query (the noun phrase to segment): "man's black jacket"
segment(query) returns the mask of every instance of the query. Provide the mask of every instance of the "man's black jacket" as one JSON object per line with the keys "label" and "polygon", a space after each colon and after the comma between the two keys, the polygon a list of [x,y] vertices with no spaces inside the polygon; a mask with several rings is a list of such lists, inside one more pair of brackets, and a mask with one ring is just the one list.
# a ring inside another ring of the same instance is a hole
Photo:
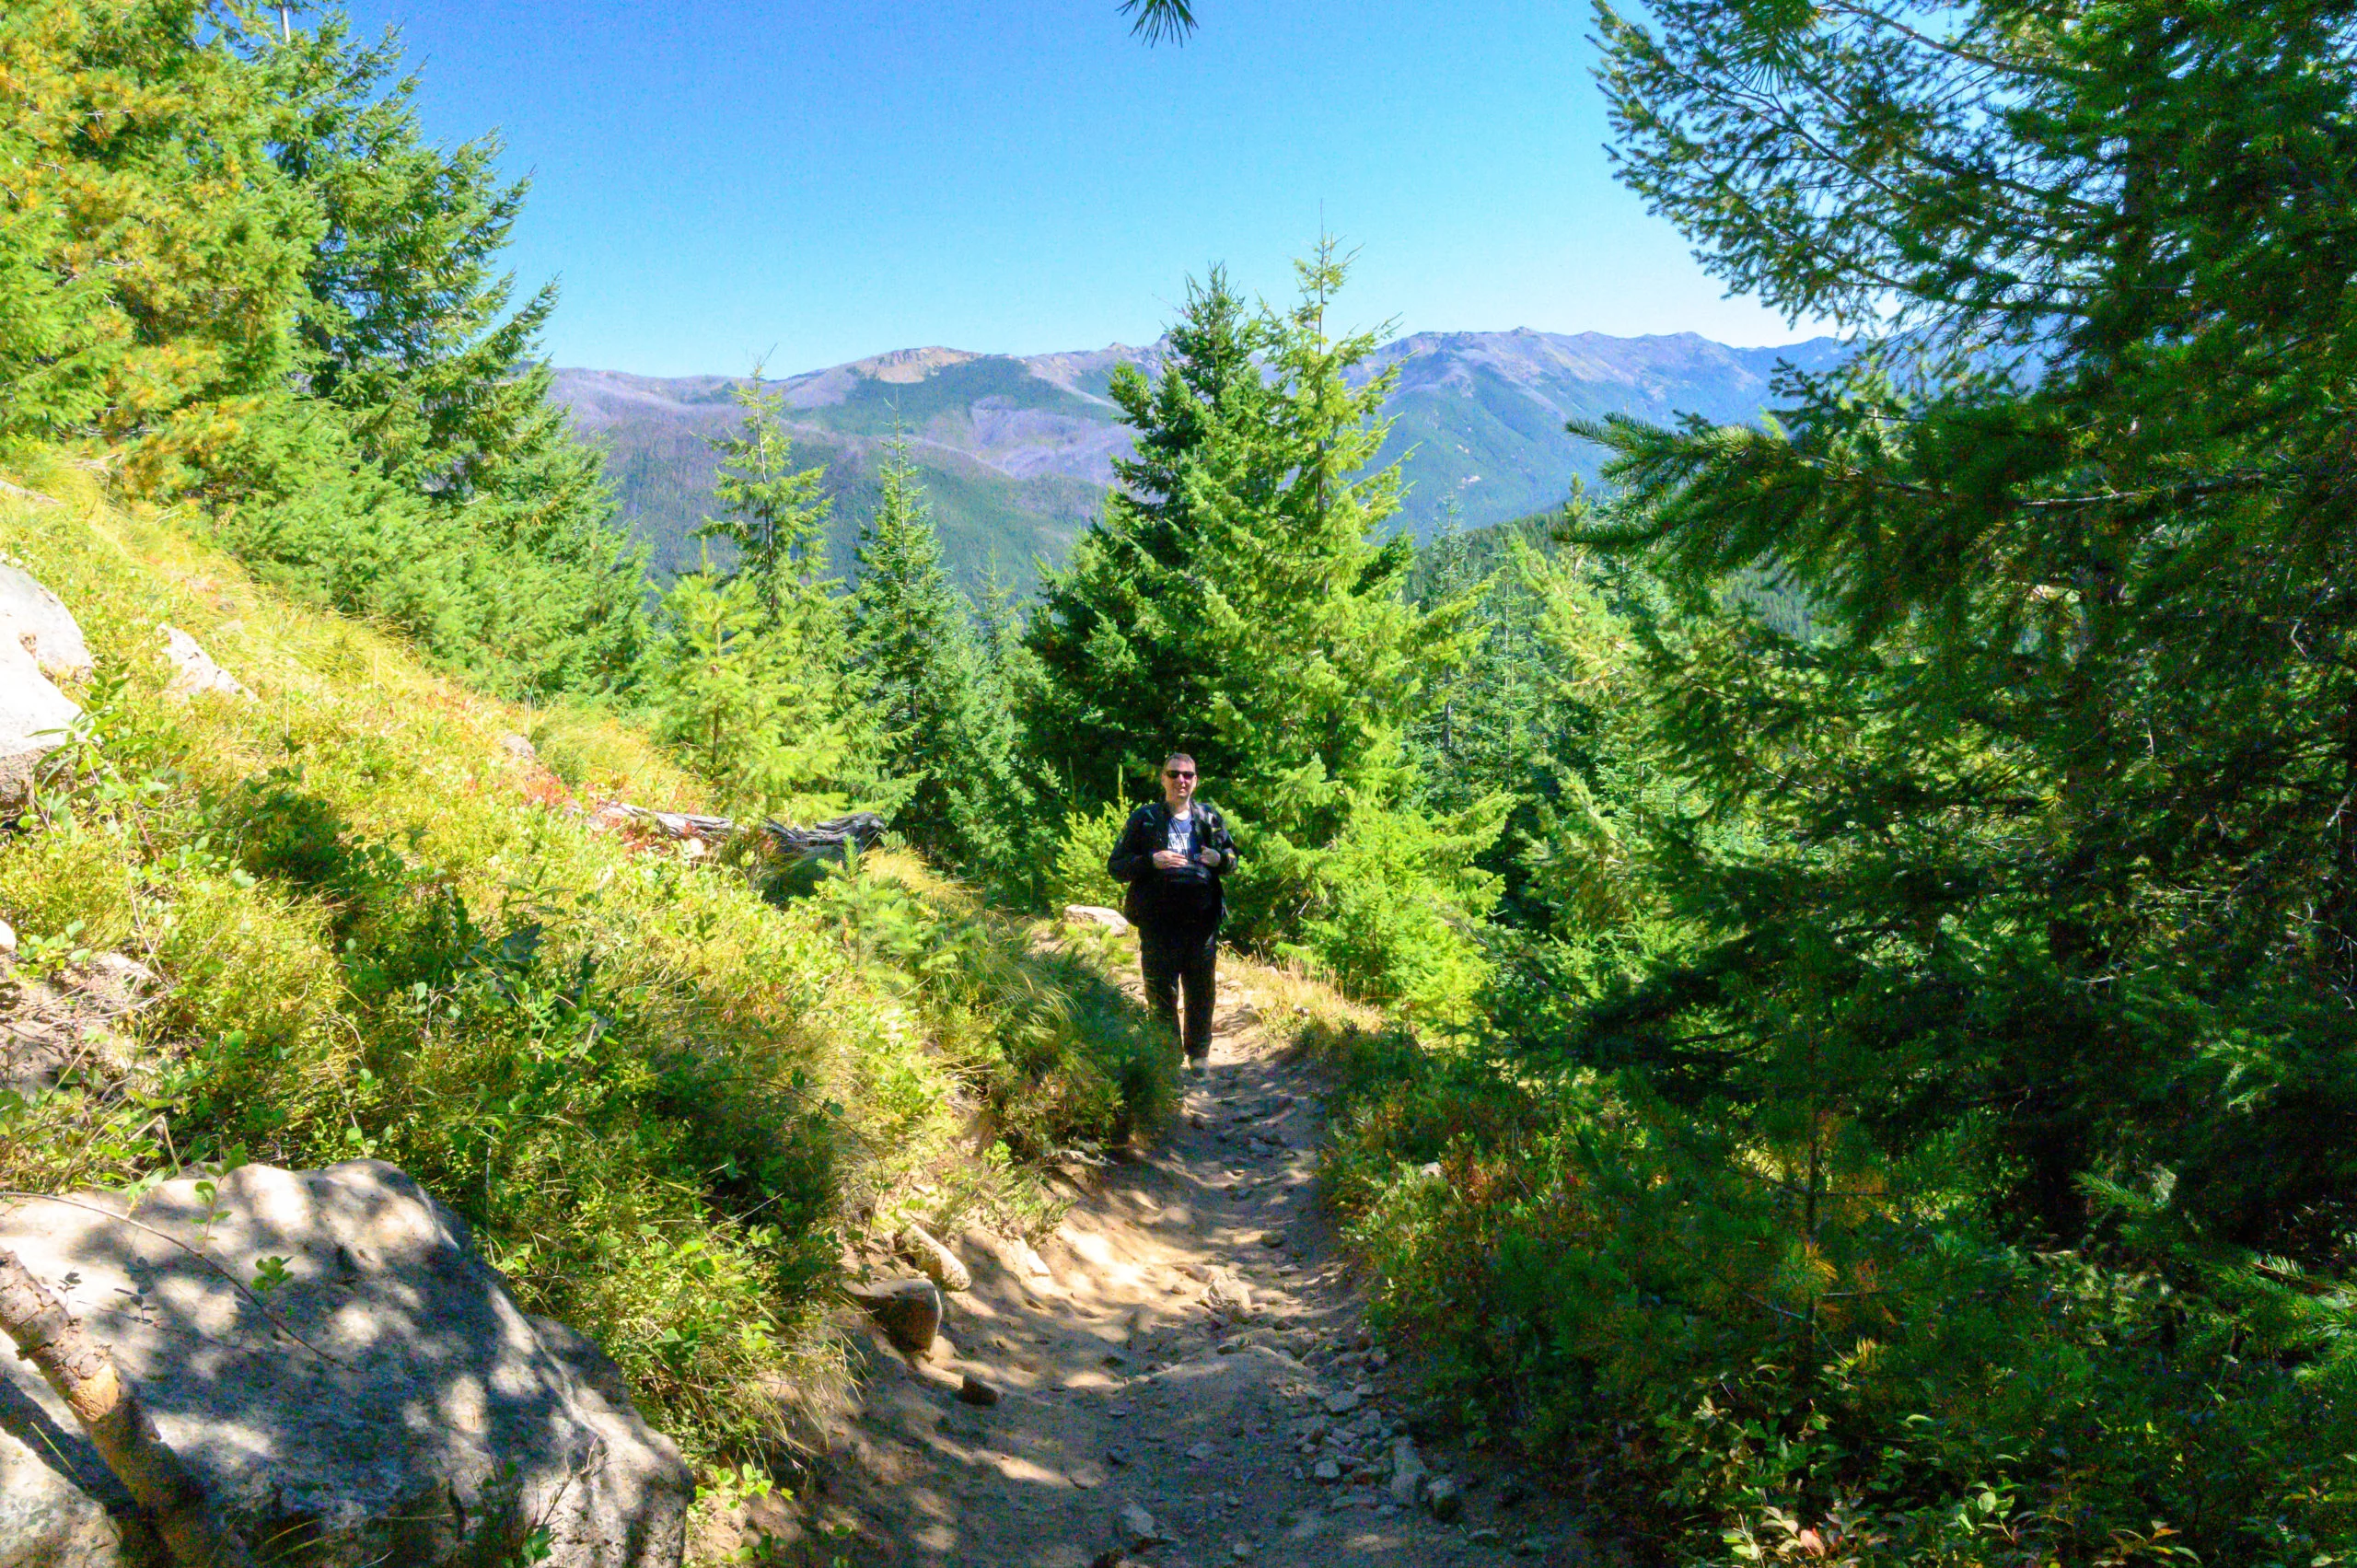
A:
{"label": "man's black jacket", "polygon": [[1232,838],[1218,809],[1199,799],[1190,804],[1197,824],[1197,849],[1216,851],[1221,858],[1215,865],[1202,868],[1210,873],[1208,910],[1200,910],[1200,887],[1174,882],[1152,863],[1153,854],[1166,846],[1171,811],[1166,803],[1158,800],[1138,807],[1131,815],[1108,861],[1109,874],[1127,885],[1123,913],[1141,925],[1169,923],[1174,919],[1203,918],[1215,927],[1225,916],[1223,877],[1235,868],[1238,859]]}

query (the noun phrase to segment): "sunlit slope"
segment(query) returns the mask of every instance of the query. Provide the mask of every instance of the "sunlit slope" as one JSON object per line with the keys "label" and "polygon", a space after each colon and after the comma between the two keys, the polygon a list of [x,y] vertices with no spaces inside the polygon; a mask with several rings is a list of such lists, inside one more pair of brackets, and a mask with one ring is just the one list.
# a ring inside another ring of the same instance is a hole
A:
{"label": "sunlit slope", "polygon": [[[404,645],[366,627],[282,602],[192,536],[178,516],[113,508],[90,473],[61,463],[14,476],[64,505],[0,498],[0,548],[57,590],[82,621],[99,669],[71,691],[91,714],[34,814],[0,842],[0,913],[20,932],[26,961],[71,966],[106,950],[130,954],[161,977],[135,1058],[23,1103],[0,1098],[0,1187],[116,1186],[194,1162],[250,1159],[302,1167],[367,1154],[403,1165],[467,1216],[527,1306],[595,1334],[623,1365],[650,1416],[703,1455],[760,1439],[832,1365],[819,1323],[845,1238],[978,1218],[1017,1229],[1040,1216],[1026,1162],[1062,1147],[1118,1138],[1158,1103],[1163,1077],[1116,994],[1089,962],[1038,949],[1029,928],[987,912],[908,856],[884,854],[784,909],[762,901],[748,871],[603,827],[588,807],[610,794],[650,806],[695,806],[696,785],[620,723],[495,703],[428,672]],[[160,623],[189,631],[253,696],[170,699]]]}

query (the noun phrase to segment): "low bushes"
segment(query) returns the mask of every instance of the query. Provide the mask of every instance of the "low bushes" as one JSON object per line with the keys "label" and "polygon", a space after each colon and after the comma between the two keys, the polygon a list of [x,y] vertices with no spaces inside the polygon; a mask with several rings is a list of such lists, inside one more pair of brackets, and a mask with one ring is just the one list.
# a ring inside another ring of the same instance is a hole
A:
{"label": "low bushes", "polygon": [[2179,1562],[2321,1565],[2357,1560],[2357,1493],[2349,1485],[2357,1429],[2343,1295],[2278,1263],[2206,1251],[2125,1196],[2111,1244],[2050,1252],[2002,1242],[1976,1219],[1952,1163],[1932,1149],[1911,1167],[1878,1159],[1830,1116],[1780,1141],[1734,1131],[1744,1118],[1660,1106],[1632,1081],[1422,1051],[1403,1036],[1330,1039],[1353,1088],[1327,1167],[1329,1185],[1379,1283],[1377,1309],[1392,1330],[1430,1352],[1443,1404],[1492,1435],[1545,1456],[1644,1561],[2040,1565]]}
{"label": "low bushes", "polygon": [[[251,1159],[301,1167],[366,1155],[403,1165],[467,1217],[527,1307],[590,1331],[620,1360],[653,1419],[704,1456],[772,1438],[779,1406],[833,1376],[818,1318],[846,1232],[979,1214],[1018,1227],[1051,1217],[1024,1162],[1074,1144],[1120,1138],[1167,1103],[1167,1071],[1099,969],[1053,950],[904,855],[878,854],[783,908],[760,897],[758,867],[692,863],[676,847],[600,830],[551,772],[502,749],[503,731],[549,735],[572,774],[661,807],[694,805],[694,786],[627,730],[582,712],[542,720],[435,679],[404,648],[361,627],[280,604],[165,521],[109,509],[71,472],[40,477],[72,493],[69,516],[0,508],[0,541],[74,606],[101,664],[85,726],[34,810],[0,840],[0,912],[24,933],[28,960],[66,970],[97,950],[123,950],[161,975],[157,1000],[134,1018],[143,1063],[127,1074],[88,1063],[54,1094],[0,1100],[0,1179],[17,1188],[140,1184],[187,1167]],[[191,629],[260,699],[166,700],[157,621]]]}

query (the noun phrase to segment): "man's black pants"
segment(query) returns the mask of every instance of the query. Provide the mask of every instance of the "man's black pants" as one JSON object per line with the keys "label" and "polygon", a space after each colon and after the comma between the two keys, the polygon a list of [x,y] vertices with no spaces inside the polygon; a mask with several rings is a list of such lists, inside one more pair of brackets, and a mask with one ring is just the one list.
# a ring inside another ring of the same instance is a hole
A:
{"label": "man's black pants", "polygon": [[[1189,1057],[1207,1056],[1212,1043],[1217,926],[1173,925],[1140,923],[1142,970],[1148,1005],[1166,1028],[1179,1035]],[[1184,1024],[1181,1031],[1179,993],[1184,990]]]}

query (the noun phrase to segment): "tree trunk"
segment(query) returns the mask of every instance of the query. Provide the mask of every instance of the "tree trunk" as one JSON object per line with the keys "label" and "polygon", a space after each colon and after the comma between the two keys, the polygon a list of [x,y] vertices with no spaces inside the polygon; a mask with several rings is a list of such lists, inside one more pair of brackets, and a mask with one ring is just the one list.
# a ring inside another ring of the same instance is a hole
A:
{"label": "tree trunk", "polygon": [[0,1328],[16,1345],[20,1358],[31,1361],[71,1410],[90,1441],[152,1523],[179,1568],[251,1568],[252,1560],[239,1534],[215,1516],[201,1485],[160,1436],[134,1392],[120,1380],[106,1348],[97,1343],[12,1251],[0,1248]]}

